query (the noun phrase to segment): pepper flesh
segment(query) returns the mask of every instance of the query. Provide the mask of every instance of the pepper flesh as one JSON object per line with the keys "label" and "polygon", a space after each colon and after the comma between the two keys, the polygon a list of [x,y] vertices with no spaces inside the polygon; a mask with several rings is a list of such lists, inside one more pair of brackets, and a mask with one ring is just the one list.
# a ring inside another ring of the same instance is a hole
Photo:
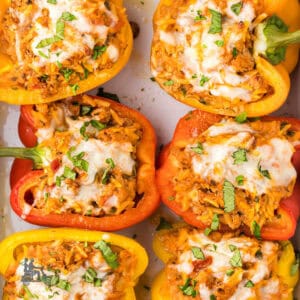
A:
{"label": "pepper flesh", "polygon": [[[126,65],[130,57],[133,46],[133,37],[131,27],[127,19],[123,5],[123,0],[111,0],[120,12],[120,15],[124,24],[121,30],[121,35],[126,37],[127,46],[123,54],[113,66],[109,69],[105,69],[94,74],[89,74],[88,78],[80,81],[80,88],[75,94],[80,94],[96,87],[108,81],[118,74]],[[74,93],[68,85],[61,87],[57,93],[50,96],[44,97],[39,89],[29,90],[20,87],[16,89],[8,87],[6,83],[0,81],[0,101],[6,102],[8,103],[21,105],[28,104],[34,104],[55,101],[59,99],[63,99],[74,95]],[[14,64],[9,57],[0,51],[0,75],[14,68]],[[1,1],[0,8],[0,25],[2,22],[4,13],[10,7],[10,0]]]}
{"label": "pepper flesh", "polygon": [[[176,146],[185,145],[190,139],[194,137],[196,131],[198,136],[212,125],[221,121],[223,116],[212,114],[198,110],[194,110],[179,120],[171,143],[167,145],[160,155],[160,164],[156,178],[159,191],[163,202],[166,205],[189,224],[199,228],[206,228],[207,226],[197,219],[197,216],[191,209],[183,210],[180,204],[175,201],[169,200],[175,193],[172,181],[177,171],[168,157],[171,148]],[[295,232],[298,218],[300,214],[300,198],[299,200],[300,183],[298,179],[294,187],[293,194],[289,197],[281,200],[278,210],[278,215],[282,216],[271,223],[267,223],[262,227],[261,234],[261,238],[269,240],[285,240],[291,238]],[[265,117],[261,120],[278,120],[290,123],[293,129],[300,130],[300,121],[292,118],[276,117]],[[299,151],[295,151],[292,161],[297,171],[300,172],[299,155]]]}
{"label": "pepper flesh", "polygon": [[[296,259],[294,249],[290,241],[285,241],[281,243],[283,250],[277,263],[276,273],[281,279],[285,284],[287,284],[290,290],[289,294],[286,300],[293,300],[293,290],[296,285],[299,278],[299,270],[293,275],[291,275],[290,270]],[[165,269],[157,274],[153,282],[151,290],[152,299],[159,300],[170,300],[172,299],[168,292],[168,289],[165,288],[167,279]],[[155,234],[153,241],[153,249],[155,253],[164,264],[167,264],[172,257],[166,250],[159,237],[168,230],[161,230]],[[178,223],[173,225],[174,228],[179,228],[185,225]]]}
{"label": "pepper flesh", "polygon": [[[148,120],[139,113],[116,102],[104,98],[96,97],[95,98],[109,102],[112,108],[122,115],[133,119],[137,122],[142,125],[143,134],[140,142],[137,148],[137,159],[139,162],[137,173],[137,194],[142,195],[136,206],[127,210],[123,214],[106,216],[100,218],[69,213],[54,214],[56,213],[43,214],[39,209],[32,207],[29,214],[25,214],[26,208],[31,204],[33,199],[30,200],[30,189],[39,183],[39,179],[43,174],[43,170],[30,170],[31,164],[26,160],[16,160],[13,166],[10,178],[11,178],[12,188],[10,199],[11,205],[15,212],[27,221],[36,224],[50,226],[64,226],[98,230],[111,231],[119,230],[135,224],[143,220],[153,213],[159,204],[159,196],[155,184],[155,170],[154,165],[156,140],[154,131]],[[20,115],[28,126],[33,126],[33,119],[29,110],[33,110],[33,106],[26,106],[26,109],[22,108],[22,112],[26,111],[27,115]],[[33,131],[38,129],[34,127]]]}
{"label": "pepper flesh", "polygon": [[[47,242],[57,240],[77,241],[84,242],[96,242],[100,240],[103,240],[113,245],[118,246],[129,251],[137,257],[136,263],[133,276],[135,285],[137,282],[139,277],[145,270],[148,264],[148,257],[144,248],[132,239],[123,236],[110,233],[61,228],[59,229],[42,229],[16,233],[8,237],[0,243],[0,254],[2,258],[0,265],[0,273],[4,276],[10,264],[16,262],[15,254],[15,250],[22,244]],[[124,300],[134,300],[136,299],[133,287],[128,287],[125,292]],[[8,300],[8,298],[4,295],[3,299]]]}

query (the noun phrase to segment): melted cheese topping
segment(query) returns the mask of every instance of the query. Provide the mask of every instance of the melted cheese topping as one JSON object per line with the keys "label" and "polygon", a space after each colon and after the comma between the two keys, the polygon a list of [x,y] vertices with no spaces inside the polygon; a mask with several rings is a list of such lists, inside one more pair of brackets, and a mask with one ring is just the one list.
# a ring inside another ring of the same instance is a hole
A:
{"label": "melted cheese topping", "polygon": [[[297,174],[295,169],[291,162],[294,151],[293,145],[285,139],[273,138],[266,144],[258,146],[254,146],[255,140],[251,127],[245,124],[238,124],[234,122],[225,122],[213,126],[209,128],[205,135],[216,137],[226,134],[233,135],[218,144],[207,142],[203,143],[204,153],[193,157],[192,162],[193,171],[202,178],[215,180],[217,183],[227,179],[235,186],[241,188],[236,181],[236,176],[243,175],[246,180],[242,187],[254,194],[259,195],[266,193],[274,186],[288,186],[291,182],[295,180]],[[247,150],[247,160],[239,164],[234,164],[233,153],[241,148]],[[264,177],[259,171],[258,164],[264,170],[268,170],[272,179]],[[197,145],[192,145],[189,147],[194,147]]]}

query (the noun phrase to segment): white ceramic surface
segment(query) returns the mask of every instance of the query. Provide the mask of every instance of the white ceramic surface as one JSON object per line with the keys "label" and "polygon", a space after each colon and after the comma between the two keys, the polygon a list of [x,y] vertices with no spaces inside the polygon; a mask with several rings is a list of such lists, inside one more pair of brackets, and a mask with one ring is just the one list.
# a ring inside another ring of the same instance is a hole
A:
{"label": "white ceramic surface", "polygon": [[[151,121],[154,126],[157,133],[158,141],[158,149],[161,144],[166,144],[171,138],[176,124],[179,118],[192,109],[192,108],[177,102],[160,89],[156,83],[150,80],[151,75],[149,65],[150,49],[152,34],[152,16],[158,0],[124,0],[130,20],[138,23],[140,27],[140,33],[138,37],[135,41],[134,51],[128,64],[120,74],[108,83],[104,85],[105,91],[118,94],[122,103],[139,110]],[[174,218],[174,216],[166,207],[161,207],[155,215],[142,223],[129,229],[119,232],[130,237],[136,236],[136,240],[140,242],[147,250],[150,257],[149,265],[145,273],[141,278],[139,284],[136,289],[138,300],[146,300],[150,299],[150,292],[147,287],[151,287],[151,282],[154,276],[163,266],[154,255],[151,247],[152,237],[160,215],[168,216],[166,218]],[[38,227],[25,222],[15,215],[9,207],[9,177],[10,167],[12,160],[8,159],[0,158],[0,239],[14,232],[27,230]],[[18,139],[17,128],[17,123],[19,112],[19,108],[15,106],[0,103],[0,145],[4,146],[22,146]],[[300,118],[300,66],[298,66],[298,71],[292,75],[293,84],[291,93],[287,102],[275,115],[288,115]],[[300,238],[293,238],[296,249],[300,249]],[[300,235],[300,226],[298,226],[298,232],[296,236]],[[300,300],[300,286],[297,293]]]}

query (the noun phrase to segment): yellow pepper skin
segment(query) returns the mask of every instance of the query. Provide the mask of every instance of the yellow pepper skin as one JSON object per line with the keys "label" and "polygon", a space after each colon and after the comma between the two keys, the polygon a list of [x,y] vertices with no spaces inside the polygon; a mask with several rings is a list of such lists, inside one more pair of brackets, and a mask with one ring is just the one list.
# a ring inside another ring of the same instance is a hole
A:
{"label": "yellow pepper skin", "polygon": [[[14,89],[7,86],[6,82],[1,82],[1,74],[10,70],[14,66],[9,57],[1,52],[1,46],[0,49],[0,101],[6,102],[12,104],[22,105],[29,104],[34,104],[50,102],[83,93],[96,87],[108,81],[118,74],[126,65],[130,57],[133,46],[133,37],[131,27],[127,19],[123,5],[123,0],[110,0],[117,8],[120,12],[120,18],[124,24],[121,30],[121,35],[126,38],[127,46],[122,55],[112,67],[108,70],[104,69],[104,70],[89,74],[88,78],[80,81],[79,86],[81,87],[74,93],[69,85],[60,88],[58,93],[47,97],[42,96],[40,89],[32,90],[27,90],[23,88]],[[10,4],[10,0],[0,0],[0,27],[5,12]]]}
{"label": "yellow pepper skin", "polygon": [[[276,273],[281,279],[284,283],[288,285],[289,289],[289,296],[284,300],[293,300],[293,290],[295,287],[299,278],[299,272],[298,270],[294,276],[290,274],[291,267],[295,261],[295,254],[294,249],[290,241],[281,242],[282,250],[281,254],[276,266]],[[156,276],[152,284],[151,295],[153,300],[172,300],[170,295],[168,289],[165,288],[165,283],[167,279],[165,269],[162,269]],[[168,231],[168,229],[163,229],[155,234],[153,241],[153,249],[155,253],[159,258],[162,262],[166,264],[173,257],[165,249],[160,239],[160,237]],[[183,223],[177,223],[172,225],[174,229],[187,226]]]}
{"label": "yellow pepper skin", "polygon": [[[300,4],[298,0],[282,0],[278,1],[270,0],[264,0],[264,11],[269,15],[275,14],[283,20],[287,24],[289,28],[289,32],[297,31],[300,27]],[[299,51],[300,45],[296,44],[294,45],[290,45],[287,49],[285,60],[281,63],[288,71],[290,73],[292,72],[297,64],[299,57]]]}
{"label": "yellow pepper skin", "polygon": [[[46,229],[34,230],[16,233],[3,240],[0,244],[0,255],[1,259],[0,266],[0,274],[4,275],[8,269],[9,265],[15,261],[15,249],[19,246],[26,243],[47,242],[54,240],[76,241],[87,242],[95,242],[102,240],[113,245],[120,247],[127,250],[137,257],[133,278],[135,283],[137,283],[139,277],[145,270],[148,264],[148,257],[144,248],[132,239],[116,234],[93,231],[59,228],[61,229]],[[128,287],[125,292],[124,300],[134,300],[136,299],[133,287]],[[4,294],[3,300],[9,300]]]}

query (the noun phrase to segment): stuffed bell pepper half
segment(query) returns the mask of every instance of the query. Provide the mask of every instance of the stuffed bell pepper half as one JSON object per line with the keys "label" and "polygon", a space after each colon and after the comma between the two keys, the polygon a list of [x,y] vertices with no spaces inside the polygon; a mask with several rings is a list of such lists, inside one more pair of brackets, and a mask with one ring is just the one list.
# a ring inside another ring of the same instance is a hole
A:
{"label": "stuffed bell pepper half", "polygon": [[224,1],[210,0],[178,0],[174,1],[166,0],[161,0],[154,16],[154,33],[152,45],[151,64],[152,71],[155,81],[174,98],[188,105],[210,112],[226,115],[235,116],[244,111],[250,116],[260,116],[269,114],[279,108],[285,101],[288,95],[290,87],[289,73],[297,65],[300,39],[300,5],[298,0],[259,1],[255,0],[228,0]]}
{"label": "stuffed bell pepper half", "polygon": [[155,168],[154,164],[156,139],[154,131],[148,120],[138,112],[116,102],[93,96],[82,95],[62,101],[45,104],[22,106],[19,128],[24,133],[21,137],[26,146],[31,146],[38,142],[37,146],[29,148],[0,148],[0,156],[12,156],[29,160],[16,160],[11,171],[11,205],[15,212],[26,221],[36,224],[50,226],[62,226],[111,231],[122,229],[142,221],[156,209],[159,203],[159,197],[155,182]]}
{"label": "stuffed bell pepper half", "polygon": [[1,257],[0,272],[5,278],[5,283],[3,291],[3,300],[26,299],[51,299],[55,300],[70,299],[80,299],[84,300],[99,299],[111,300],[115,299],[130,300],[136,299],[133,287],[137,283],[139,276],[146,270],[148,259],[145,249],[133,240],[116,234],[70,229],[44,229],[17,233],[7,238],[0,243],[0,253]]}
{"label": "stuffed bell pepper half", "polygon": [[221,116],[198,110],[189,113],[180,120],[176,128],[172,141],[163,150],[160,157],[160,166],[157,172],[157,180],[158,188],[164,203],[188,223],[194,226],[205,229],[207,236],[216,230],[227,231],[240,230],[246,234],[269,240],[286,240],[294,235],[299,214],[300,204],[300,184],[297,174],[300,170],[299,150],[300,140],[300,121],[296,119],[279,117],[247,118],[244,113],[234,118]]}
{"label": "stuffed bell pepper half", "polygon": [[58,1],[36,0],[29,1],[25,0],[2,0],[0,6],[0,101],[16,104],[33,104],[58,100],[90,90],[114,77],[126,64],[131,53],[133,41],[132,32],[121,0],[101,0],[97,1],[91,0]]}
{"label": "stuffed bell pepper half", "polygon": [[192,299],[223,300],[236,299],[240,300],[271,299],[293,300],[293,291],[298,279],[299,262],[295,255],[292,244],[288,241],[277,242],[263,241],[241,235],[237,232],[224,234],[216,231],[208,237],[201,230],[177,223],[172,229],[159,231],[154,238],[153,246],[156,254],[165,264],[165,268],[156,277],[152,286],[152,300],[169,300],[173,299],[184,300]]}

